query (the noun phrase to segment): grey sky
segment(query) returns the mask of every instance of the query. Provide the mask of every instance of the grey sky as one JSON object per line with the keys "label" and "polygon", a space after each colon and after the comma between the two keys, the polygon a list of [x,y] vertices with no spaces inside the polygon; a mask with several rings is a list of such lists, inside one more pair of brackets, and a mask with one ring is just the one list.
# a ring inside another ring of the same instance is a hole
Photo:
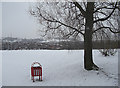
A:
{"label": "grey sky", "polygon": [[37,34],[39,34],[38,32],[39,28],[39,24],[37,24],[37,20],[35,20],[35,18],[31,16],[30,17],[29,10],[29,6],[34,3],[27,2],[29,3],[25,2],[3,2],[2,5],[2,37],[12,37],[10,36],[14,37],[27,38],[32,38],[41,37]]}
{"label": "grey sky", "polygon": [[2,36],[2,3],[0,1],[0,39]]}

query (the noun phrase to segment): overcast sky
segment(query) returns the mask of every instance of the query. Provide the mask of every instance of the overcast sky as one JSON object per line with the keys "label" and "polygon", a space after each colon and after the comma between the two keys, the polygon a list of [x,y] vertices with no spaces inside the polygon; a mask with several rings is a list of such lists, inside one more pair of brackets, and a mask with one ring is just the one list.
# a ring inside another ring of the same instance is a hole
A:
{"label": "overcast sky", "polygon": [[0,1],[0,39],[2,36],[2,3]]}
{"label": "overcast sky", "polygon": [[40,27],[41,26],[37,23],[37,19],[36,21],[35,18],[29,14],[29,9],[30,5],[34,4],[30,2],[3,2],[2,5],[2,37],[12,37],[27,38],[33,38],[40,37],[38,31]]}

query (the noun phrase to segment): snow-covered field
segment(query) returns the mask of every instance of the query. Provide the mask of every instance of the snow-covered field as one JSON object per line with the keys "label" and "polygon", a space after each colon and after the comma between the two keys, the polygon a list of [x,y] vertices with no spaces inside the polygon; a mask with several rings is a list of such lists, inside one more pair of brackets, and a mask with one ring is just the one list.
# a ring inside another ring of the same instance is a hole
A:
{"label": "snow-covered field", "polygon": [[[66,50],[25,50],[16,50],[18,51],[12,50],[14,51],[2,51],[2,86],[117,86],[118,84],[118,53],[114,56],[108,57],[104,57],[96,50],[93,51],[94,60],[99,67],[103,68],[102,70],[96,71],[88,71],[84,70],[83,63],[83,58],[84,54],[83,50],[74,50],[70,51]],[[31,64],[35,61],[37,61],[41,63],[43,68],[43,81],[37,81],[33,82],[31,79],[30,72]]]}
{"label": "snow-covered field", "polygon": [[2,87],[2,51],[0,51],[0,88]]}

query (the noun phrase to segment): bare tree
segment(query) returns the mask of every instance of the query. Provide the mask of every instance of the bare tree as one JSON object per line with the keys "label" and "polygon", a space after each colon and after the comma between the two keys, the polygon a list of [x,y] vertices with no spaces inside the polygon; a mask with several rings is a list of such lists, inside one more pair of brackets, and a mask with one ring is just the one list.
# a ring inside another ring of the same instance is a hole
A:
{"label": "bare tree", "polygon": [[84,68],[87,70],[97,70],[100,68],[93,62],[92,49],[92,40],[94,36],[99,34],[100,31],[102,31],[106,34],[108,30],[113,33],[120,33],[120,32],[117,26],[118,24],[117,20],[116,20],[118,16],[113,16],[116,15],[116,11],[120,10],[120,9],[118,6],[118,2],[78,2],[74,0],[73,2],[43,2],[37,3],[37,5],[33,8],[30,10],[30,14],[37,18],[40,24],[43,24],[45,28],[41,31],[44,31],[45,35],[50,35],[54,36],[59,33],[63,37],[67,37],[67,38],[71,37],[75,37],[78,38],[83,37],[84,39]]}

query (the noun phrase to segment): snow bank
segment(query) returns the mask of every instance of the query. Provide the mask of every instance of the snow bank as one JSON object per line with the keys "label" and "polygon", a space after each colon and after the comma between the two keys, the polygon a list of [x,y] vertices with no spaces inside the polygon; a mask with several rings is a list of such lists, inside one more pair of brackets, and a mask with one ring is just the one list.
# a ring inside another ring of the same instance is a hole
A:
{"label": "snow bank", "polygon": [[[2,78],[3,76],[2,86],[117,86],[118,84],[118,53],[114,56],[108,57],[104,57],[96,50],[93,51],[94,60],[99,67],[103,68],[102,70],[98,71],[88,71],[84,70],[83,59],[84,54],[83,50],[74,50],[70,51],[66,50],[28,50],[30,51],[24,50],[16,50],[18,51],[12,50],[14,51],[2,51],[3,67],[2,72],[3,70],[3,73]],[[36,81],[33,83],[31,79],[30,71],[31,65],[31,64],[36,61],[39,61],[43,68],[43,81]]]}

